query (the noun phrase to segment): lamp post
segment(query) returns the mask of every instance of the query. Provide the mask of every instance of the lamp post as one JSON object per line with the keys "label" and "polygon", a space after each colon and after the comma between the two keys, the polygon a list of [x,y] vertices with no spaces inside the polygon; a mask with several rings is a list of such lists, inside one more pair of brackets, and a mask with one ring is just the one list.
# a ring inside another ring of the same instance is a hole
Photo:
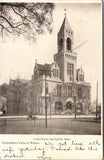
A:
{"label": "lamp post", "polygon": [[75,81],[72,83],[74,83],[73,92],[74,105],[75,120],[76,120],[77,113],[76,100],[77,96],[77,92],[76,88],[77,90]]}
{"label": "lamp post", "polygon": [[45,71],[45,126],[47,129],[47,100],[46,93],[47,95],[46,90],[46,69]]}
{"label": "lamp post", "polygon": [[47,128],[47,88],[46,79],[47,69],[42,69],[44,70],[40,70],[43,74],[44,72],[45,78],[45,96],[44,94],[45,98],[45,128]]}
{"label": "lamp post", "polygon": [[74,96],[74,101],[75,113],[75,121],[76,119],[76,114],[77,116],[76,109],[76,96]]}
{"label": "lamp post", "polygon": [[50,120],[51,118],[51,110],[52,104],[51,106],[52,100],[52,94],[50,94]]}
{"label": "lamp post", "polygon": [[[47,69],[42,69],[44,70],[39,70],[43,72],[44,72],[45,78],[45,126],[47,129],[47,96],[48,98],[47,93],[47,87],[46,80],[47,82],[46,77],[48,71],[52,72],[54,72]],[[50,118],[51,116],[51,105],[50,107]],[[50,93],[50,95],[51,95],[51,94]]]}
{"label": "lamp post", "polygon": [[98,102],[98,82],[97,82],[96,95],[96,123],[97,121],[97,114]]}
{"label": "lamp post", "polygon": [[[50,72],[54,72],[52,71],[51,71],[46,68],[42,70],[39,69],[39,72],[40,70],[43,74],[44,72],[45,78],[45,126],[47,129],[47,96],[48,98],[47,93],[47,84],[46,83],[47,79],[46,81],[47,72],[49,71]],[[50,109],[50,118],[51,116],[51,107]]]}

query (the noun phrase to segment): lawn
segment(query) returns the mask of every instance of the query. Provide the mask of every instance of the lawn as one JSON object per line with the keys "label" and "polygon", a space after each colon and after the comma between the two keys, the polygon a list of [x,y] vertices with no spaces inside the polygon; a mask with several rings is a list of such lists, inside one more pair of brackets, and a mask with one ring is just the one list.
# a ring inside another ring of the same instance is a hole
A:
{"label": "lawn", "polygon": [[49,127],[45,128],[45,120],[43,119],[37,119],[35,122],[35,126],[33,120],[26,120],[28,119],[20,120],[22,119],[18,120],[19,119],[11,120],[7,121],[6,125],[5,125],[3,120],[0,120],[0,133],[3,134],[70,134],[68,135],[73,134],[92,135],[99,135],[101,132],[101,123],[96,122],[91,119],[77,119],[77,120],[66,118],[68,119],[60,119],[56,118],[58,119],[48,119],[48,126]]}

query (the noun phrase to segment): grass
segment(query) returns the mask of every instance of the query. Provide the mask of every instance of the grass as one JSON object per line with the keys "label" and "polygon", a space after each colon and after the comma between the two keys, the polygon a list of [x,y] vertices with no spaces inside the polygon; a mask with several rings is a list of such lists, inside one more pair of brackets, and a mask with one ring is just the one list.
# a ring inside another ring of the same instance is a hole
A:
{"label": "grass", "polygon": [[60,119],[56,118],[58,119],[48,119],[48,126],[49,127],[45,128],[45,120],[43,119],[39,119],[35,120],[35,124],[34,126],[34,121],[29,119],[30,120],[17,120],[19,119],[12,120],[8,120],[6,124],[7,125],[5,125],[3,120],[0,120],[0,133],[3,134],[70,134],[68,135],[73,134],[92,135],[97,135],[101,134],[101,123],[96,123],[95,120],[91,119],[84,119],[80,118],[75,120],[73,119]]}

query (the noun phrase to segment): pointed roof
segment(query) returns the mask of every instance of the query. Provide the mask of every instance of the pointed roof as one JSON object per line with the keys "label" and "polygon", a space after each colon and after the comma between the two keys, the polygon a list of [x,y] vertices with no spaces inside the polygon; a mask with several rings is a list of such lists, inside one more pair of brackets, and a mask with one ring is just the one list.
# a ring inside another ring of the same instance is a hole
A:
{"label": "pointed roof", "polygon": [[82,68],[83,67],[81,67],[77,69],[77,73],[78,72],[82,74],[84,74],[84,72]]}
{"label": "pointed roof", "polygon": [[38,70],[42,71],[47,70],[51,70],[51,65],[46,63],[45,64],[41,64],[37,63],[36,65],[37,65]]}
{"label": "pointed roof", "polygon": [[67,17],[65,15],[65,17],[62,24],[59,32],[63,30],[63,31],[66,30],[72,30],[68,21]]}

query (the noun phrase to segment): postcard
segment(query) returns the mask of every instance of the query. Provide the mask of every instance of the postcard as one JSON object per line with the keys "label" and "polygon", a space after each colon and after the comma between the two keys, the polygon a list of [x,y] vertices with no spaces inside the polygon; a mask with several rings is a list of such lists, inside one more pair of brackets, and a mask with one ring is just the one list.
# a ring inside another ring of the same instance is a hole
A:
{"label": "postcard", "polygon": [[102,91],[102,1],[98,0],[90,0],[92,1],[85,0],[81,1],[77,0],[67,1],[17,1],[0,1],[0,156],[1,160],[82,160],[103,160],[103,148],[102,146],[103,134]]}

